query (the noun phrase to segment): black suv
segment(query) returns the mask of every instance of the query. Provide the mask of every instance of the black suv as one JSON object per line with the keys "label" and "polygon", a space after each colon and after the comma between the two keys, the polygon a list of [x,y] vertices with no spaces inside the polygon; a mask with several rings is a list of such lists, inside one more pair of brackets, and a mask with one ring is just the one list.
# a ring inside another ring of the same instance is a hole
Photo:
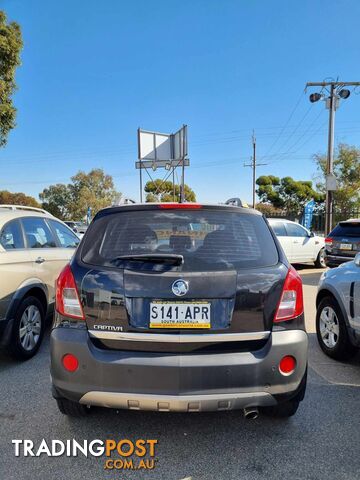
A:
{"label": "black suv", "polygon": [[328,267],[336,267],[345,262],[353,260],[358,252],[360,252],[360,219],[352,219],[340,223],[334,228],[325,240],[325,262]]}
{"label": "black suv", "polygon": [[256,417],[260,408],[265,412],[281,416],[293,415],[304,396],[306,384],[308,338],[304,330],[302,284],[299,275],[289,264],[276,238],[264,217],[258,211],[234,206],[189,204],[135,204],[104,209],[96,215],[70,264],[62,272],[57,282],[55,319],[51,335],[51,372],[54,396],[61,412],[68,415],[85,415],[91,406],[143,410],[196,412],[241,409],[247,417]]}

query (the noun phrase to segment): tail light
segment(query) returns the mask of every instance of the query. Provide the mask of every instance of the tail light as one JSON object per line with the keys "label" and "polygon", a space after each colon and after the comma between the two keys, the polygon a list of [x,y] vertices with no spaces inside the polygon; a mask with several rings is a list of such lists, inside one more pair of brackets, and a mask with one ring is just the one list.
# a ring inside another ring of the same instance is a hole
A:
{"label": "tail light", "polygon": [[302,281],[300,276],[296,270],[291,265],[286,277],[281,297],[275,317],[274,322],[280,322],[290,320],[302,314],[304,310],[303,301]]}
{"label": "tail light", "polygon": [[57,312],[64,316],[76,319],[84,320],[85,319],[82,307],[73,274],[69,264],[65,266],[57,280],[56,287],[56,308]]}
{"label": "tail light", "polygon": [[333,242],[333,239],[329,237],[325,238],[325,243],[327,246],[331,246]]}

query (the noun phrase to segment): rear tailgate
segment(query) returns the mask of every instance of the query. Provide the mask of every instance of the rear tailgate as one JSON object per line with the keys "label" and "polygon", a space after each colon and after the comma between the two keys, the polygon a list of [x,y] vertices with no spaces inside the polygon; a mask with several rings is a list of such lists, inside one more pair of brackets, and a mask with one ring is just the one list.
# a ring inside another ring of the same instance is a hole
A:
{"label": "rear tailgate", "polygon": [[[92,263],[93,268],[89,268],[81,281],[81,289],[87,325],[93,339],[100,347],[174,352],[189,351],[230,340],[246,342],[258,342],[260,347],[268,336],[287,272],[287,266],[280,262],[275,242],[263,218],[256,214],[241,213],[235,208],[220,207],[212,210],[153,211],[147,212],[139,211],[119,213],[104,219],[94,238],[101,238],[99,245],[83,243],[82,264]],[[122,254],[141,250],[144,245],[152,250],[182,254],[184,259],[183,265],[163,265],[133,261],[111,263],[112,259]],[[174,291],[174,283],[179,280],[185,283],[187,291],[179,296]],[[149,248],[149,236],[152,243]]]}
{"label": "rear tailgate", "polygon": [[349,257],[349,259],[353,258],[360,250],[360,222],[354,221],[349,221],[345,222],[340,222],[330,234],[329,236],[332,240],[331,244],[327,243],[326,248],[327,252],[332,255],[338,255],[344,257]]}

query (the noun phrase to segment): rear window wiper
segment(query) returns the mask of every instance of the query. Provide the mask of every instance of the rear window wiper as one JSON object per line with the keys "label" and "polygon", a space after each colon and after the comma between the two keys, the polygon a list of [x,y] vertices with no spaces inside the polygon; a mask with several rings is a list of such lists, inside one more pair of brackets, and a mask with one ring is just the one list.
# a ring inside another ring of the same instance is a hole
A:
{"label": "rear window wiper", "polygon": [[111,260],[110,259],[110,263],[116,263],[120,261],[128,261],[143,262],[165,264],[178,265],[182,265],[184,261],[183,255],[175,254],[167,254],[155,253],[153,254],[135,254],[121,255],[116,257]]}

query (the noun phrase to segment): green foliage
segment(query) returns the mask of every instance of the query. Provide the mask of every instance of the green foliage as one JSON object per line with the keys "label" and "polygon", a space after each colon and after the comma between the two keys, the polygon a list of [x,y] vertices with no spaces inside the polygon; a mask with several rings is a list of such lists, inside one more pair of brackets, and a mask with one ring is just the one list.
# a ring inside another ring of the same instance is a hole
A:
{"label": "green foliage", "polygon": [[0,204],[17,205],[30,206],[39,208],[40,204],[36,201],[36,199],[30,196],[28,196],[21,192],[14,193],[4,190],[0,192]]}
{"label": "green foliage", "polygon": [[[338,189],[334,194],[334,207],[338,212],[355,210],[360,210],[360,149],[346,144],[340,144],[336,150],[334,160],[334,173],[338,182]],[[326,155],[315,155],[315,159],[320,177],[317,184],[317,188],[325,194],[325,179],[327,158]]]}
{"label": "green foliage", "polygon": [[63,220],[82,220],[86,218],[88,207],[91,207],[93,217],[100,209],[110,206],[120,194],[115,190],[112,176],[106,175],[102,169],[94,169],[87,173],[79,171],[75,176],[71,177],[72,183],[66,185],[62,184],[51,185],[42,192],[39,196],[42,202],[43,207],[54,215]]}
{"label": "green foliage", "polygon": [[273,176],[262,176],[257,179],[256,183],[258,186],[257,193],[261,203],[267,204],[273,207],[279,212],[296,215],[301,215],[303,211],[304,206],[309,200],[313,199],[318,203],[323,202],[324,198],[323,194],[318,192],[313,189],[311,181],[297,181],[290,177],[285,177],[281,179]]}
{"label": "green foliage", "polygon": [[268,176],[262,176],[257,179],[257,183],[259,186],[262,185],[279,185],[280,183],[280,179],[281,178],[270,175]]}
{"label": "green foliage", "polygon": [[54,184],[56,185],[51,185],[43,190],[43,192],[39,194],[39,197],[42,202],[42,206],[43,208],[62,220],[70,220],[71,218],[70,211],[69,213],[68,208],[70,197],[69,186],[64,184]]}
{"label": "green foliage", "polygon": [[74,218],[83,218],[86,216],[88,207],[90,206],[92,210],[92,215],[94,215],[101,209],[111,205],[119,194],[115,189],[113,179],[110,175],[106,175],[102,169],[93,169],[87,174],[80,170],[76,175],[71,178],[72,184],[69,185],[71,201],[69,208],[70,215]]}
{"label": "green foliage", "polygon": [[0,147],[6,145],[9,131],[15,127],[16,109],[13,105],[12,96],[16,88],[15,76],[16,68],[21,64],[20,57],[20,53],[23,47],[22,37],[20,27],[17,23],[13,22],[7,24],[6,14],[0,10]]}
{"label": "green foliage", "polygon": [[[148,181],[145,186],[146,198],[146,202],[180,202],[180,185],[175,184],[175,197],[174,199],[173,184],[171,181],[164,181],[160,179],[156,179],[153,181]],[[184,191],[185,189],[185,201],[190,202],[196,202],[196,196],[193,190],[189,186],[185,184]]]}

